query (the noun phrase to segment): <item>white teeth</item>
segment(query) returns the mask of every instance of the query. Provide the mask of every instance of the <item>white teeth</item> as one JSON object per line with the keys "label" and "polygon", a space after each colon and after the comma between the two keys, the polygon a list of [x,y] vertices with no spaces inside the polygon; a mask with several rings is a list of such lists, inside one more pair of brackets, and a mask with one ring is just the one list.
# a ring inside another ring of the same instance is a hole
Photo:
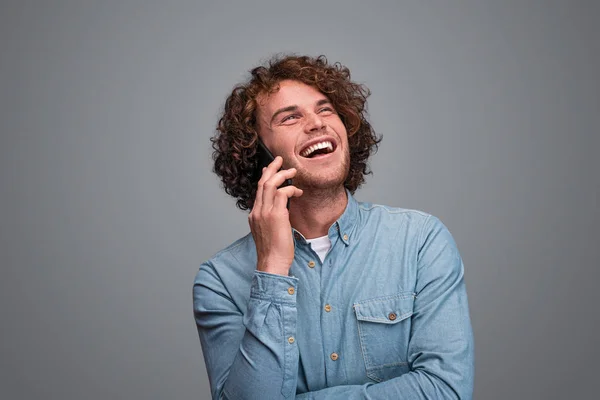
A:
{"label": "white teeth", "polygon": [[333,151],[333,144],[328,141],[324,141],[326,142],[321,142],[310,146],[301,153],[301,156],[306,157],[307,157],[315,151],[321,149],[329,148],[329,151]]}

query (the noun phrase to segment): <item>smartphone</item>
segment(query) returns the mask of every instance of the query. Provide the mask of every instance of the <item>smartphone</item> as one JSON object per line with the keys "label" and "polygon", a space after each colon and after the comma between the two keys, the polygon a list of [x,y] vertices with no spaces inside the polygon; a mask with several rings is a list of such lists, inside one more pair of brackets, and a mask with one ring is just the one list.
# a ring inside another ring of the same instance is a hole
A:
{"label": "smartphone", "polygon": [[[256,156],[257,154],[258,160],[256,170],[256,176],[260,179],[262,172],[262,168],[268,166],[275,158],[273,155],[259,137],[258,139],[258,146]],[[292,185],[292,180],[287,178],[279,188],[287,186]],[[287,205],[288,210],[290,202],[288,198]]]}

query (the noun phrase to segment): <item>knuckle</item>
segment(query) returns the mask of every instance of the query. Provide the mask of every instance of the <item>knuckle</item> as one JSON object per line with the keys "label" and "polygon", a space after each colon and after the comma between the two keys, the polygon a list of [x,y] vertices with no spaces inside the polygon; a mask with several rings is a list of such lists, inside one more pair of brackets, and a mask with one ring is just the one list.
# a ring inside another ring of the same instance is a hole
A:
{"label": "knuckle", "polygon": [[263,185],[265,189],[271,189],[276,186],[274,184],[272,181],[268,181],[263,184]]}

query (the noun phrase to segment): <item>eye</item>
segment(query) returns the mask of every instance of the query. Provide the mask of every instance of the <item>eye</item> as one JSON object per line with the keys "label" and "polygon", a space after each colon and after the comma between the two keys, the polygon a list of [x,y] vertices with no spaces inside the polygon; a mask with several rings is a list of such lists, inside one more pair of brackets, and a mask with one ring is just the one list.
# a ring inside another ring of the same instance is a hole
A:
{"label": "eye", "polygon": [[326,106],[318,110],[319,113],[332,113],[334,112],[333,108],[329,106]]}
{"label": "eye", "polygon": [[293,120],[298,118],[298,115],[294,114],[290,114],[290,115],[284,117],[281,121],[281,122],[285,122]]}

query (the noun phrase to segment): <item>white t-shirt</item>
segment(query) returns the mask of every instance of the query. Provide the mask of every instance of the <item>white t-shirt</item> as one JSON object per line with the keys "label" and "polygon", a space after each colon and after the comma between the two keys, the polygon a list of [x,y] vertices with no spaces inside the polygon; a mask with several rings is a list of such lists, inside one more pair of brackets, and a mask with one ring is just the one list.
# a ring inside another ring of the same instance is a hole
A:
{"label": "white t-shirt", "polygon": [[316,252],[322,263],[327,253],[331,247],[331,242],[328,236],[324,236],[320,237],[311,239],[307,239],[307,242],[310,243],[312,250]]}

